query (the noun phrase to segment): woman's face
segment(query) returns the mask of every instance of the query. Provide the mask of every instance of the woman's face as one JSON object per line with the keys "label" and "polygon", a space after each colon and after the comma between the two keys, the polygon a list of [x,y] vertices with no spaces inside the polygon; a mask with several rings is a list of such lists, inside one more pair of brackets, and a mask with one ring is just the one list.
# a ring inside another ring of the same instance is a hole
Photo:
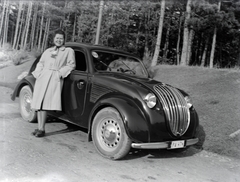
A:
{"label": "woman's face", "polygon": [[55,46],[60,47],[64,44],[64,36],[61,34],[56,34],[54,38],[54,42]]}

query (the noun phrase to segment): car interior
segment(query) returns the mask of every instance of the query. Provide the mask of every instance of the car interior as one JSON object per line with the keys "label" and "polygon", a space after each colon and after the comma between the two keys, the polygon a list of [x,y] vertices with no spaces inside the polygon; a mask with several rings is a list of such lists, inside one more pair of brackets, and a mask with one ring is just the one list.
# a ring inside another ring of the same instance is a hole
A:
{"label": "car interior", "polygon": [[86,59],[84,53],[80,51],[76,50],[75,49],[75,54],[76,66],[76,70],[82,71],[86,71],[87,70]]}

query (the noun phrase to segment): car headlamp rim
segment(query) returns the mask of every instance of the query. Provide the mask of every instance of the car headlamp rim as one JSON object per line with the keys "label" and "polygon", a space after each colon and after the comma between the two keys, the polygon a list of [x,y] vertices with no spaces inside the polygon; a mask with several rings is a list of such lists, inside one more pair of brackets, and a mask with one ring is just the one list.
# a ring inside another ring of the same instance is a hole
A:
{"label": "car headlamp rim", "polygon": [[187,104],[188,108],[191,108],[193,106],[191,100],[190,96],[186,96],[184,97]]}
{"label": "car headlamp rim", "polygon": [[157,99],[155,95],[156,94],[150,93],[148,93],[144,98],[144,100],[149,108],[151,108],[155,107],[157,103]]}

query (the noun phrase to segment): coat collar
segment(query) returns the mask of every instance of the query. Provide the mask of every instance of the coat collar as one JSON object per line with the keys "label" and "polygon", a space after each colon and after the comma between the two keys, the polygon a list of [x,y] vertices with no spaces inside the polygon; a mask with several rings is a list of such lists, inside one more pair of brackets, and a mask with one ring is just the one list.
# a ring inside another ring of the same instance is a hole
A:
{"label": "coat collar", "polygon": [[[50,48],[50,50],[51,52],[56,50],[56,46],[54,46]],[[59,50],[64,51],[65,50],[65,46],[61,46],[59,49]]]}

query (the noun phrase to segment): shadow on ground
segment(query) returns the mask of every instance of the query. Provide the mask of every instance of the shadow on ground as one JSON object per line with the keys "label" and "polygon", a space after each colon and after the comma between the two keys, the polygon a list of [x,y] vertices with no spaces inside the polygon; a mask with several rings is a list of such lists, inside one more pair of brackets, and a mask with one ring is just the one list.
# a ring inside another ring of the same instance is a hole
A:
{"label": "shadow on ground", "polygon": [[[149,159],[173,158],[182,158],[192,156],[202,151],[204,142],[205,140],[205,133],[203,128],[200,124],[197,135],[198,139],[199,137],[199,142],[193,146],[188,147],[183,149],[176,149],[172,150],[162,149],[153,149],[155,150],[148,149],[144,149],[142,150],[138,149],[134,149],[132,148],[127,156],[122,159],[123,160],[132,160],[137,158],[146,157]],[[50,116],[48,116],[47,124],[48,123],[64,123],[66,126],[66,128],[61,130],[52,132],[48,132],[45,136],[57,135],[67,133],[78,131],[82,131],[84,133],[88,133],[87,129],[79,127],[79,126],[60,120]]]}
{"label": "shadow on ground", "polygon": [[80,130],[81,131],[85,133],[87,133],[87,129],[82,128],[78,126],[64,121],[59,119],[53,118],[55,117],[48,116],[47,123],[64,123],[66,126],[66,128],[58,131],[50,132],[46,133],[45,136],[57,135],[67,133],[78,131]]}

